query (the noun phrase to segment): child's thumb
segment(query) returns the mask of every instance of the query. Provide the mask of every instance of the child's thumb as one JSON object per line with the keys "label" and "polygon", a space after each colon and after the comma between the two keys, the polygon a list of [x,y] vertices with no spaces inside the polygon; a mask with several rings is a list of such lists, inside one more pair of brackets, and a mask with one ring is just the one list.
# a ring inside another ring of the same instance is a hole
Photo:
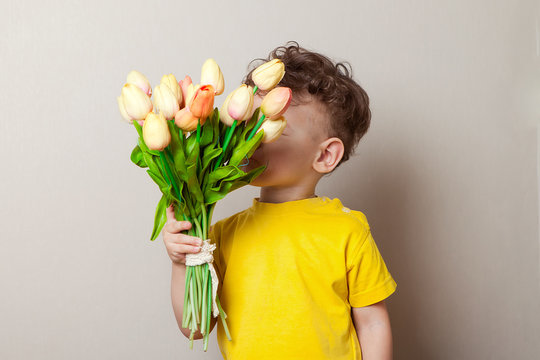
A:
{"label": "child's thumb", "polygon": [[174,208],[172,204],[168,207],[167,206],[166,212],[167,220],[170,221],[175,221],[176,219],[175,220]]}

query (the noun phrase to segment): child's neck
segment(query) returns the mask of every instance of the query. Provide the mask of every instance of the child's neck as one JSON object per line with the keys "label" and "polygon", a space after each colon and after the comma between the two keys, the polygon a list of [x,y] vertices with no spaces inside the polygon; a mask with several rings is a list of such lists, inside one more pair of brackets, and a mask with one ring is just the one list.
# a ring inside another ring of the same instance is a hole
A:
{"label": "child's neck", "polygon": [[284,202],[316,197],[315,192],[315,186],[278,187],[272,187],[268,186],[266,187],[261,187],[259,199],[260,202],[275,203],[280,203]]}

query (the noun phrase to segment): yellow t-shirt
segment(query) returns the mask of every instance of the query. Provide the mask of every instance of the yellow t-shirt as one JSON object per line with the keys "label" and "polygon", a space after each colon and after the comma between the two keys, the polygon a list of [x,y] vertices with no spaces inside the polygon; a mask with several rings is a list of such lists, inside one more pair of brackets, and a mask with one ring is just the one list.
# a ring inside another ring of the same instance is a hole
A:
{"label": "yellow t-shirt", "polygon": [[279,203],[265,203],[254,197],[252,207],[215,223],[209,236],[216,245],[214,261],[220,280],[218,293],[226,318],[232,341],[228,341],[220,318],[217,323],[218,344],[224,358],[233,360],[296,359],[361,359],[361,351],[351,314],[351,307],[363,307],[383,300],[394,292],[397,285],[388,271],[374,241],[365,214],[348,209],[337,198],[317,197]]}

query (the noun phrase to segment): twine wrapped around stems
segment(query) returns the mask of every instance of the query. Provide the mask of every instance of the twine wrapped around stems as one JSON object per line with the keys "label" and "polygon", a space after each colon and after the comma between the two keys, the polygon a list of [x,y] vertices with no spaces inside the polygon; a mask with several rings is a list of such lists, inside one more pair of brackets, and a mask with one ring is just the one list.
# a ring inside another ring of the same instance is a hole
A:
{"label": "twine wrapped around stems", "polygon": [[212,281],[212,294],[213,312],[213,316],[216,317],[219,315],[219,309],[217,305],[216,300],[218,286],[219,280],[217,274],[213,265],[213,252],[216,248],[216,245],[210,243],[210,239],[205,239],[200,252],[196,253],[186,253],[185,262],[187,266],[191,266],[202,265],[208,263],[210,274]]}

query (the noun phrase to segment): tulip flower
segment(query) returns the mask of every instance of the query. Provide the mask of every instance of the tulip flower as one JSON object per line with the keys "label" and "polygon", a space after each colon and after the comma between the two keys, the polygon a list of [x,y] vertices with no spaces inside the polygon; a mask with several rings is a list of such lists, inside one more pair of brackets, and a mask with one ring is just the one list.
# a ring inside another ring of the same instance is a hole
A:
{"label": "tulip flower", "polygon": [[191,101],[193,98],[193,96],[197,90],[202,86],[200,85],[196,85],[192,83],[190,83],[187,87],[185,105],[189,108],[190,103],[191,105]]}
{"label": "tulip flower", "polygon": [[[121,99],[118,99],[120,110],[124,118],[131,123],[133,119],[141,120],[145,119],[148,113],[152,111],[153,107],[151,100],[140,88],[135,85],[127,83],[123,87],[121,93]],[[124,116],[125,113],[128,117]]]}
{"label": "tulip flower", "polygon": [[214,103],[214,89],[212,85],[202,85],[195,90],[190,100],[188,107],[189,111],[196,117],[201,119],[201,125],[208,116],[212,112]]}
{"label": "tulip flower", "polygon": [[224,80],[223,75],[218,65],[214,59],[210,58],[205,61],[202,67],[201,74],[201,85],[211,85],[214,87],[215,95],[219,95],[223,93],[224,89]]}
{"label": "tulip flower", "polygon": [[118,96],[117,99],[118,104],[121,115],[123,119],[131,124],[133,124],[133,120],[135,120],[136,119],[132,117],[126,112],[122,96]]}
{"label": "tulip flower", "polygon": [[126,83],[132,84],[138,86],[149,98],[152,94],[152,89],[150,84],[147,78],[141,73],[135,70],[133,70],[127,75],[127,79]]}
{"label": "tulip flower", "polygon": [[161,84],[165,84],[166,85],[171,89],[177,100],[179,104],[182,103],[183,97],[182,91],[178,82],[173,74],[167,74],[169,75],[164,75],[161,80]]}
{"label": "tulip flower", "polygon": [[260,107],[261,111],[267,119],[276,119],[280,117],[287,109],[289,105],[292,98],[292,92],[290,88],[286,87],[277,87],[272,90],[264,97]]}
{"label": "tulip flower", "polygon": [[230,117],[238,121],[246,120],[251,117],[253,108],[254,97],[253,92],[253,87],[243,84],[235,90],[234,90],[228,102],[227,111]]}
{"label": "tulip flower", "polygon": [[268,120],[264,121],[260,128],[257,130],[257,134],[261,129],[265,131],[264,132],[263,137],[261,141],[263,143],[269,143],[275,141],[281,134],[285,128],[287,123],[284,117],[279,118],[274,120]]}
{"label": "tulip flower", "polygon": [[233,123],[235,120],[229,115],[228,110],[228,106],[230,99],[232,96],[234,92],[231,92],[227,97],[221,107],[219,111],[220,115],[220,121],[224,123],[226,125],[230,127]]}
{"label": "tulip flower", "polygon": [[161,151],[169,145],[171,138],[167,121],[161,111],[158,115],[152,112],[146,116],[142,129],[144,142],[150,150],[156,150]]}
{"label": "tulip flower", "polygon": [[171,89],[165,84],[162,83],[154,88],[154,104],[163,114],[168,121],[174,118],[176,114],[180,109],[179,104],[175,95]]}
{"label": "tulip flower", "polygon": [[175,124],[185,132],[190,132],[196,130],[199,120],[199,118],[195,117],[187,108],[183,108],[178,112],[176,113],[175,120]]}
{"label": "tulip flower", "polygon": [[274,59],[261,65],[255,69],[252,73],[252,79],[258,88],[264,91],[269,90],[273,88],[280,82],[283,77],[285,73],[284,67],[284,63],[279,59]]}
{"label": "tulip flower", "polygon": [[179,81],[179,85],[180,85],[183,96],[183,100],[182,105],[181,107],[185,107],[189,103],[188,100],[188,86],[192,84],[192,80],[190,76],[186,76],[184,79]]}

